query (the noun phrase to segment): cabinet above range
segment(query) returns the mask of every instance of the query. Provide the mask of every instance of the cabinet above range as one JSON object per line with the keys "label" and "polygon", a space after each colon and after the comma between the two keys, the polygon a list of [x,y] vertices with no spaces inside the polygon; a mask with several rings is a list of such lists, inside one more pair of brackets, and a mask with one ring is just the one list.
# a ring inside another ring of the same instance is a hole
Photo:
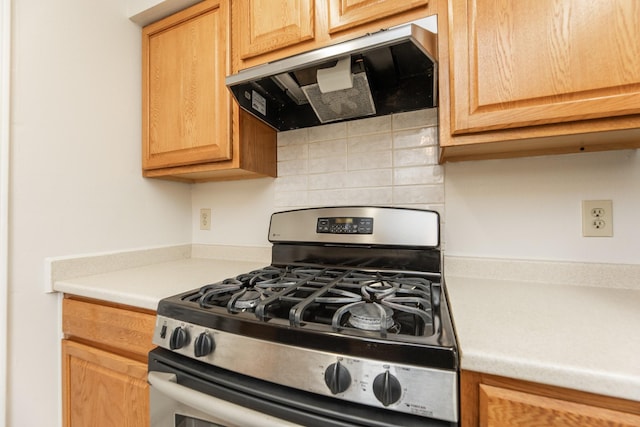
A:
{"label": "cabinet above range", "polygon": [[339,0],[233,0],[232,5],[232,28],[243,29],[232,34],[234,72],[243,69],[347,40],[434,14],[432,4],[438,0],[379,1],[359,0],[353,1]]}

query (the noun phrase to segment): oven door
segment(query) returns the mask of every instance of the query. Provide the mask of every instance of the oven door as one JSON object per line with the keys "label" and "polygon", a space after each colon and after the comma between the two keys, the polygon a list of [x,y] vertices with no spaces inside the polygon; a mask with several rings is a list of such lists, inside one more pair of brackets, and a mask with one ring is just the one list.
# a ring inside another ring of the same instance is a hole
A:
{"label": "oven door", "polygon": [[224,427],[239,426],[294,427],[299,425],[267,415],[191,389],[177,383],[177,375],[163,372],[150,371],[148,375],[150,391],[151,427]]}
{"label": "oven door", "polygon": [[[149,370],[151,427],[204,427],[217,426],[266,427],[270,426],[347,427],[369,426],[374,427],[411,426],[430,427],[458,426],[457,424],[361,405],[286,387],[242,375],[197,361],[161,348],[157,348],[149,353]],[[260,364],[260,359],[256,358],[256,364]]]}

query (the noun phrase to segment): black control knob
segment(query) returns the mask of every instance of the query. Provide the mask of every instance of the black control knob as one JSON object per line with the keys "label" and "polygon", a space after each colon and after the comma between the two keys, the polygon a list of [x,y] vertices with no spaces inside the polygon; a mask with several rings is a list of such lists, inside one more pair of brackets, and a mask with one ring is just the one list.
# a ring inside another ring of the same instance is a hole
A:
{"label": "black control knob", "polygon": [[169,341],[169,345],[171,350],[179,349],[183,347],[188,343],[189,337],[188,332],[182,327],[178,327],[173,330]]}
{"label": "black control knob", "polygon": [[330,365],[325,371],[325,382],[328,387],[333,394],[337,394],[346,391],[349,387],[351,383],[351,377],[349,372],[339,361]]}
{"label": "black control knob", "polygon": [[195,357],[201,357],[205,356],[209,354],[213,351],[215,347],[213,338],[207,332],[203,332],[198,335],[195,341],[194,346],[194,351]]}
{"label": "black control knob", "polygon": [[387,371],[384,373],[380,374],[374,379],[373,386],[373,392],[377,399],[385,406],[387,406],[396,402],[401,398],[401,385],[398,379]]}

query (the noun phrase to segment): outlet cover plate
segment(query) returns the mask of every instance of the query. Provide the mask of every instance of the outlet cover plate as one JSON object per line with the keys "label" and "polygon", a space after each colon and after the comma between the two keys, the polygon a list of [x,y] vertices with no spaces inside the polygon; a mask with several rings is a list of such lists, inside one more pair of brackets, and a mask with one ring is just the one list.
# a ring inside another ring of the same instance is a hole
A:
{"label": "outlet cover plate", "polygon": [[613,237],[613,221],[612,200],[582,200],[582,232],[584,237]]}
{"label": "outlet cover plate", "polygon": [[199,220],[200,224],[200,230],[207,230],[207,231],[211,229],[211,209],[209,208],[201,208],[200,211],[200,216]]}

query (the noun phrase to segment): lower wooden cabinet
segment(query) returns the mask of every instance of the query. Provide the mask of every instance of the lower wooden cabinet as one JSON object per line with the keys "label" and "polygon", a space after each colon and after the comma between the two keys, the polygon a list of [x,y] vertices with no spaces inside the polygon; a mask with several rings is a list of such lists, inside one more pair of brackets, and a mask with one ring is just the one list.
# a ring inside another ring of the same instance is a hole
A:
{"label": "lower wooden cabinet", "polygon": [[585,426],[594,427],[640,427],[640,403],[627,400],[608,397],[578,391],[474,372],[464,371],[461,374],[461,415],[463,427],[480,426],[485,427],[530,426],[561,427]]}
{"label": "lower wooden cabinet", "polygon": [[68,427],[142,427],[149,426],[149,393],[147,381],[147,352],[154,346],[151,342],[155,320],[153,312],[130,307],[106,304],[92,300],[65,298],[63,302],[63,330],[65,338],[62,342],[62,382],[63,426]]}
{"label": "lower wooden cabinet", "polygon": [[69,340],[63,340],[62,345],[63,367],[63,385],[64,425],[74,427],[92,426],[97,427],[137,427],[149,425],[149,410],[148,385],[146,380],[147,364]]}

